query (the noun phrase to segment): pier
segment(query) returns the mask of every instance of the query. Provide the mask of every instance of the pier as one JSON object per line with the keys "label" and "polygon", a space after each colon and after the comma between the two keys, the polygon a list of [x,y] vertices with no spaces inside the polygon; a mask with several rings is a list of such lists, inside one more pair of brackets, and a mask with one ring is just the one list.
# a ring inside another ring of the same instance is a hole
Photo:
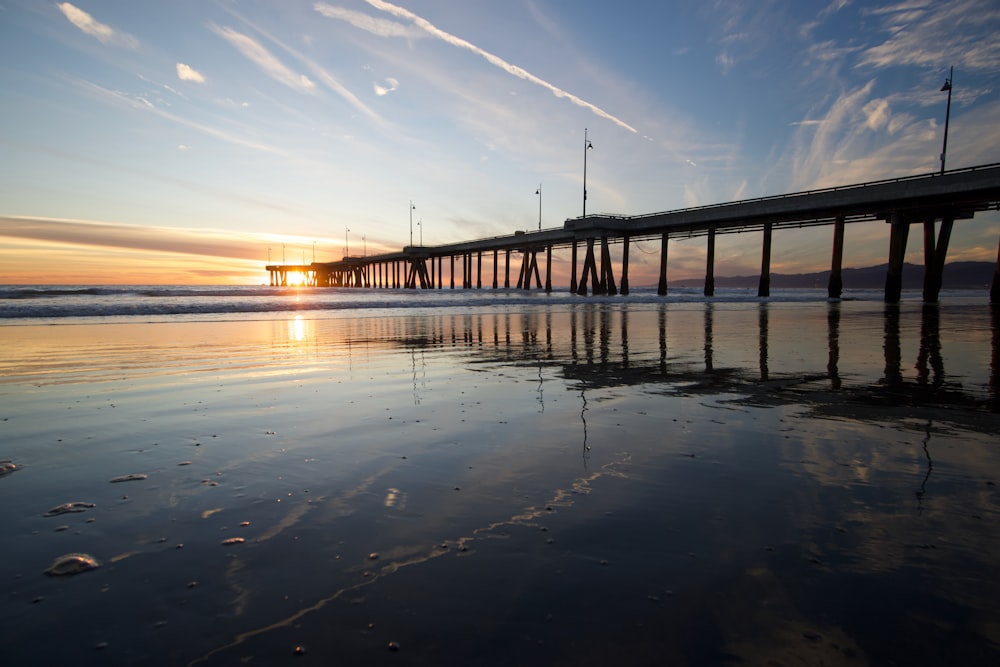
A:
{"label": "pier", "polygon": [[[302,273],[309,285],[336,287],[372,287],[396,289],[444,289],[444,263],[448,261],[448,288],[483,289],[483,255],[491,262],[492,276],[487,275],[486,284],[506,288],[552,290],[552,253],[555,248],[571,249],[570,291],[579,295],[627,295],[629,291],[629,249],[632,241],[660,240],[658,294],[666,295],[669,239],[706,238],[705,296],[714,296],[715,244],[718,234],[757,232],[761,233],[761,267],[758,296],[769,297],[772,236],[777,229],[832,226],[832,252],[828,297],[841,298],[844,230],[847,223],[874,223],[891,225],[884,299],[888,304],[900,301],[903,263],[911,225],[921,226],[924,249],[923,300],[937,302],[951,233],[955,222],[972,220],[977,212],[1000,209],[1000,163],[943,172],[786,194],[692,208],[632,216],[597,214],[566,220],[562,227],[433,246],[407,246],[396,252],[300,265],[267,265],[271,286],[287,285],[290,272]],[[998,241],[998,261],[990,291],[991,302],[1000,303],[1000,245]],[[611,244],[621,244],[621,260],[617,277],[610,250]]]}

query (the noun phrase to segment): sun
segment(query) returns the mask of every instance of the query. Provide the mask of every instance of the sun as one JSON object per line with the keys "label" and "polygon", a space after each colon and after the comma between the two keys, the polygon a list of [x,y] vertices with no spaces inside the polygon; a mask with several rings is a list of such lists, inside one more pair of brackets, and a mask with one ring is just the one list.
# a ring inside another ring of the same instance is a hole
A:
{"label": "sun", "polygon": [[286,280],[288,286],[301,286],[305,285],[307,281],[307,277],[304,273],[297,271],[291,271],[287,273]]}

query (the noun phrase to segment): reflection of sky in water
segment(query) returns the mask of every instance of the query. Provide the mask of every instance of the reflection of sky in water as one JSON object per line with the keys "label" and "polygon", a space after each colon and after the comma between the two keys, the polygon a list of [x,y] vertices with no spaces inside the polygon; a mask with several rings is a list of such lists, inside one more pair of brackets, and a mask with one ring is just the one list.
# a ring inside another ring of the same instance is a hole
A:
{"label": "reflection of sky in water", "polygon": [[[993,556],[1000,546],[998,415],[992,393],[998,336],[985,306],[946,305],[932,312],[910,303],[889,311],[879,303],[614,305],[579,301],[562,308],[436,312],[410,316],[173,325],[135,346],[142,329],[78,328],[69,342],[60,327],[38,329],[31,346],[61,350],[8,374],[2,385],[10,416],[1,431],[24,469],[0,480],[9,500],[0,516],[12,534],[0,575],[41,570],[56,550],[70,547],[120,559],[68,595],[28,576],[0,609],[7,626],[0,639],[39,640],[55,621],[30,599],[99,609],[125,628],[108,646],[140,640],[158,655],[189,659],[215,651],[208,665],[307,644],[310,654],[377,663],[389,638],[403,643],[402,657],[437,665],[476,655],[487,663],[551,664],[559,660],[726,664],[736,657],[748,663],[991,664],[998,652],[1000,581]],[[97,521],[55,534],[40,512],[70,499],[97,502]],[[142,624],[122,616],[144,599],[165,600]],[[149,480],[123,491],[106,480],[128,472],[148,472]],[[92,652],[96,629],[69,636]],[[233,534],[249,538],[236,552],[218,545]],[[212,634],[197,627],[197,618],[215,618]],[[73,411],[71,429],[50,417]],[[189,580],[201,583],[178,603]],[[150,629],[161,619],[170,633]]]}

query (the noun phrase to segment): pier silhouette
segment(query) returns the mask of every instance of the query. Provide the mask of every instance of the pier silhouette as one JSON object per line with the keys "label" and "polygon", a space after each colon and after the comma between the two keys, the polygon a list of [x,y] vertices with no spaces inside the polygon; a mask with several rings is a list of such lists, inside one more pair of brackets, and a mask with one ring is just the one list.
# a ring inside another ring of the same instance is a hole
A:
{"label": "pier silhouette", "polygon": [[[360,257],[346,256],[339,261],[267,266],[272,286],[287,285],[290,272],[304,275],[308,285],[334,287],[371,287],[395,289],[444,289],[444,260],[450,264],[449,288],[482,289],[484,253],[492,266],[492,288],[501,287],[500,267],[503,266],[503,288],[552,290],[552,249],[569,247],[571,258],[570,292],[581,295],[628,295],[630,242],[660,239],[658,294],[667,295],[668,240],[706,237],[707,249],[704,296],[715,295],[715,243],[718,234],[756,232],[762,233],[761,270],[757,295],[769,297],[772,236],[776,229],[833,226],[832,252],[828,297],[841,298],[843,288],[842,275],[845,224],[867,222],[891,225],[884,299],[888,303],[899,303],[902,287],[902,270],[911,225],[921,225],[924,248],[923,300],[937,302],[951,234],[955,222],[971,220],[977,212],[1000,209],[1000,163],[948,171],[642,215],[590,215],[566,220],[562,227],[433,246],[405,246],[401,251]],[[990,293],[992,302],[1000,302],[1000,244]],[[621,244],[621,262],[617,281],[609,245]],[[520,267],[511,265],[514,252],[520,257]],[[518,272],[512,284],[512,269]]]}

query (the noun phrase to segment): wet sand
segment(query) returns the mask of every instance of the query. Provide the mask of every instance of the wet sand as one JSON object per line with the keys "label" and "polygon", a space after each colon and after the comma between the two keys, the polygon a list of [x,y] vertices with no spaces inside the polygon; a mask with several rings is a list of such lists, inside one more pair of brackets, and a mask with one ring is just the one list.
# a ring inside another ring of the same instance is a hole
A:
{"label": "wet sand", "polygon": [[[1000,415],[997,402],[998,328],[987,305],[972,302],[927,309],[906,302],[897,311],[872,302],[613,306],[582,302],[566,306],[468,312],[446,309],[374,317],[0,327],[0,461],[12,462],[0,478],[4,557],[0,562],[0,662],[7,664],[273,664],[560,665],[657,664],[1000,665]],[[86,554],[100,566],[73,574],[45,575],[58,556]]]}

